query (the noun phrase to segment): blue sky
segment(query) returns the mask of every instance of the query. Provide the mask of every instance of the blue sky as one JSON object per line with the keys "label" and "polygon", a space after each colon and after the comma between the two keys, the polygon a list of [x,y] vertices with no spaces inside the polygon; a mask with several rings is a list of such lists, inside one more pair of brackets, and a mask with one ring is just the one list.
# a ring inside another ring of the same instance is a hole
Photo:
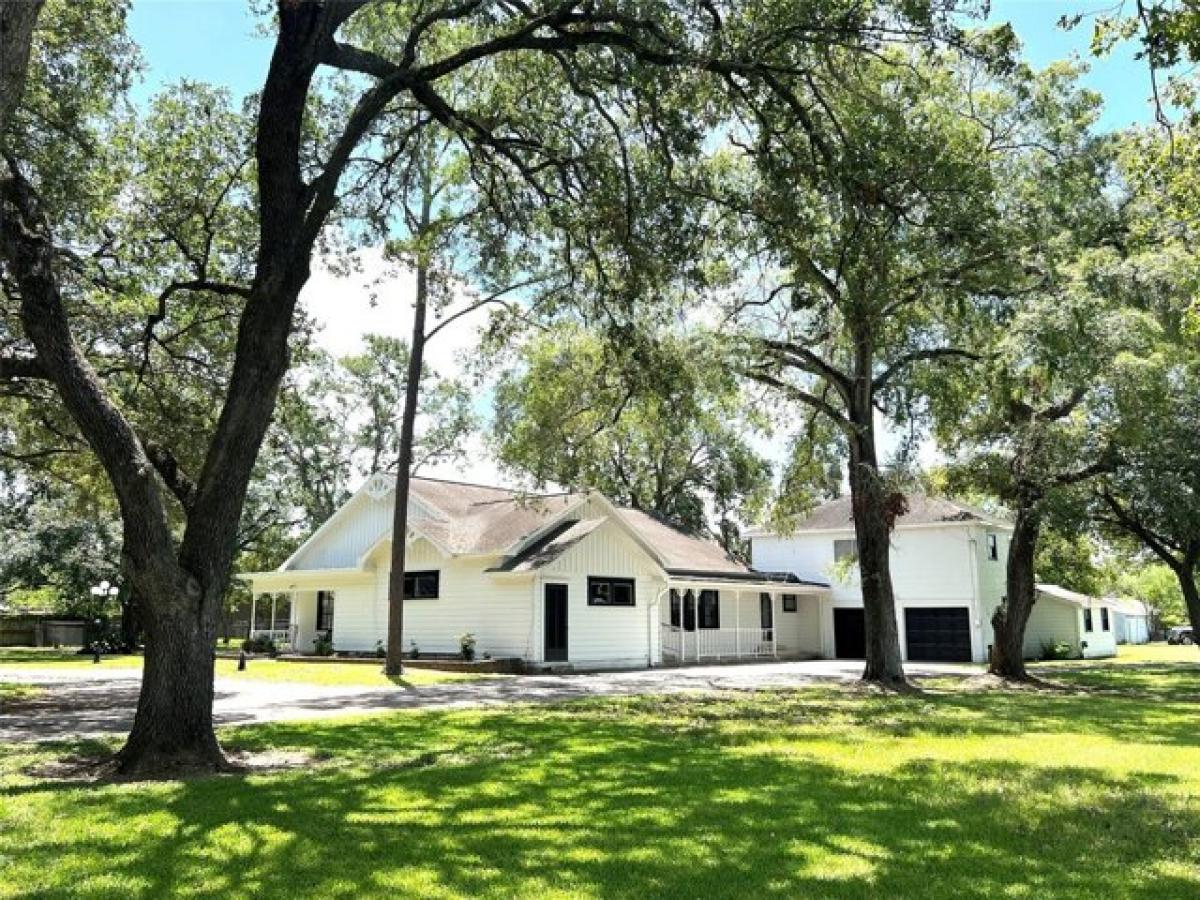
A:
{"label": "blue sky", "polygon": [[[263,81],[271,47],[270,40],[256,34],[258,22],[245,0],[134,0],[130,20],[132,35],[142,48],[147,65],[146,79],[139,89],[139,99],[144,99],[160,87],[185,77],[225,85],[240,97],[257,89]],[[1037,67],[1077,53],[1092,66],[1085,83],[1105,97],[1105,110],[1099,126],[1107,130],[1153,120],[1148,98],[1151,89],[1145,67],[1135,59],[1132,45],[1122,46],[1107,59],[1093,60],[1088,53],[1090,26],[1087,20],[1073,31],[1065,32],[1055,24],[1061,16],[1090,10],[1106,5],[1095,0],[993,0],[991,21],[1010,21],[1024,44],[1026,58]]]}

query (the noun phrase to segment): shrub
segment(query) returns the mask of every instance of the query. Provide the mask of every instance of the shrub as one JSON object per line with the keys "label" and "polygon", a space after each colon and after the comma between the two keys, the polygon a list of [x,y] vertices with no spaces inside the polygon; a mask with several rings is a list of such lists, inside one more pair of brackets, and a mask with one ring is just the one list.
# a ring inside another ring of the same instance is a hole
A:
{"label": "shrub", "polygon": [[266,654],[272,657],[278,656],[279,652],[278,648],[275,643],[271,638],[264,636],[259,636],[245,640],[242,645],[242,649],[247,653],[254,654]]}
{"label": "shrub", "polygon": [[374,651],[375,657],[381,659],[386,658],[386,649],[382,640],[377,640],[376,646]]}
{"label": "shrub", "polygon": [[334,648],[331,634],[327,633],[318,636],[313,642],[315,655],[320,656],[332,656],[334,652]]}
{"label": "shrub", "polygon": [[415,660],[420,658],[420,654],[419,647],[415,639],[410,639],[410,658]]}
{"label": "shrub", "polygon": [[1041,648],[1041,660],[1059,660],[1070,659],[1073,655],[1073,651],[1071,645],[1065,641],[1043,641]]}
{"label": "shrub", "polygon": [[468,661],[472,661],[475,655],[476,639],[472,633],[463,633],[459,638],[461,654],[464,660]]}

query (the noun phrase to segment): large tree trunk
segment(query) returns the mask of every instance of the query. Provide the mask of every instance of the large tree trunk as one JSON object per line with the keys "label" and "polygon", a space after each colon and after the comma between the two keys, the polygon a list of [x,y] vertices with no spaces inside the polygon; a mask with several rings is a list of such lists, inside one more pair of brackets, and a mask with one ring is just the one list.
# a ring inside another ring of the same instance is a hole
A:
{"label": "large tree trunk", "polygon": [[44,0],[17,0],[0,3],[0,140],[6,130],[11,114],[18,106],[24,89],[32,43],[32,37]]}
{"label": "large tree trunk", "polygon": [[200,603],[201,609],[212,610],[214,614],[195,616],[194,603],[180,603],[178,597],[154,598],[141,605],[146,625],[145,663],[140,695],[133,727],[116,760],[118,772],[131,775],[181,773],[229,768],[215,737],[212,720],[214,656],[217,616],[215,603]]}
{"label": "large tree trunk", "polygon": [[865,620],[866,659],[863,680],[887,685],[905,684],[905,678],[901,656],[890,567],[890,541],[892,500],[878,470],[873,431],[869,424],[860,430],[860,437],[850,440],[850,488]]}
{"label": "large tree trunk", "polygon": [[1200,553],[1200,548],[1196,548],[1194,552],[1187,554],[1181,565],[1173,567],[1182,591],[1190,623],[1193,629],[1193,635],[1200,641],[1200,587],[1197,583],[1197,557]]}
{"label": "large tree trunk", "polygon": [[992,620],[994,638],[989,669],[991,673],[1007,679],[1024,680],[1028,678],[1025,666],[1023,649],[1026,629],[1036,599],[1035,576],[1035,561],[1041,523],[1041,513],[1031,504],[1021,503],[1018,507],[1008,552],[1006,578],[1006,596],[993,615]]}

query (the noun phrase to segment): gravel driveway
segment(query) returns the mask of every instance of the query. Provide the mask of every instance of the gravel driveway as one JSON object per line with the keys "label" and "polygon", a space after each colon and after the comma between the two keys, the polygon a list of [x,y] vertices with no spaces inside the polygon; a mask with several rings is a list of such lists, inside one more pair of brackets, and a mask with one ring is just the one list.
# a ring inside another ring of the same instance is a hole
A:
{"label": "gravel driveway", "polygon": [[[218,678],[215,684],[214,720],[224,726],[283,720],[321,719],[393,709],[476,707],[528,702],[559,702],[587,697],[789,687],[853,681],[861,674],[862,662],[839,660],[723,665],[600,673],[504,677],[412,687],[342,687]],[[129,729],[136,704],[141,673],[138,669],[0,668],[0,681],[45,685],[48,691],[36,700],[7,704],[0,712],[0,742],[72,738],[125,732]],[[977,674],[981,669],[966,664],[909,664],[905,671],[916,677]]]}

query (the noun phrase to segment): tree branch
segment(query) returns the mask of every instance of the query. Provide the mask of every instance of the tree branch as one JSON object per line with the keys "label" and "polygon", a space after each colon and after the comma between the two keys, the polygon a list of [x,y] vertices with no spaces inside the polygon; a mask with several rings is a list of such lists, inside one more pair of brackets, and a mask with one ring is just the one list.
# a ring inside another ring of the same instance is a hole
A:
{"label": "tree branch", "polygon": [[904,354],[898,358],[883,372],[873,380],[872,386],[875,392],[883,390],[895,376],[908,366],[919,361],[955,358],[977,361],[983,358],[980,355],[963,349],[946,347],[948,348],[932,348],[914,351]]}

